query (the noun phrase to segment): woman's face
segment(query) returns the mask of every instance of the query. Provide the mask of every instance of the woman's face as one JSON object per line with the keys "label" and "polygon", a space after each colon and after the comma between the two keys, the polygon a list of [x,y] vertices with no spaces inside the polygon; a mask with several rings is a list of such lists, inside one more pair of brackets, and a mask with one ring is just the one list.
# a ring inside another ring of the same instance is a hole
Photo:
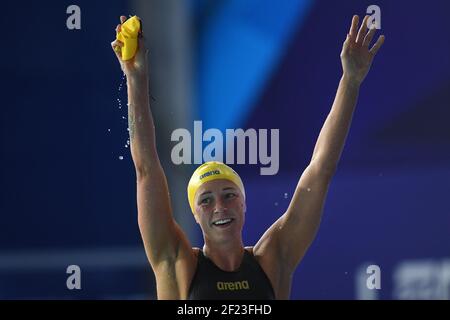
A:
{"label": "woman's face", "polygon": [[197,222],[200,226],[206,239],[221,242],[236,238],[237,236],[240,240],[245,217],[246,206],[244,197],[239,188],[232,181],[221,179],[205,182],[197,191],[194,201],[195,214],[194,215]]}

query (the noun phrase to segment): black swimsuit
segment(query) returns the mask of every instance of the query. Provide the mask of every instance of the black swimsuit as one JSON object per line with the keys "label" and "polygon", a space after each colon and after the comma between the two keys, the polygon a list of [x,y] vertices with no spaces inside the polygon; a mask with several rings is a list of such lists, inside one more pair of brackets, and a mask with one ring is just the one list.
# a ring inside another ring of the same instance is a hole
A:
{"label": "black swimsuit", "polygon": [[199,250],[198,257],[197,268],[189,289],[188,299],[193,300],[206,300],[249,299],[262,300],[275,299],[274,292],[270,281],[261,267],[254,257],[246,249],[241,265],[236,271],[230,272],[223,271],[219,268],[208,258],[204,256],[203,251]]}

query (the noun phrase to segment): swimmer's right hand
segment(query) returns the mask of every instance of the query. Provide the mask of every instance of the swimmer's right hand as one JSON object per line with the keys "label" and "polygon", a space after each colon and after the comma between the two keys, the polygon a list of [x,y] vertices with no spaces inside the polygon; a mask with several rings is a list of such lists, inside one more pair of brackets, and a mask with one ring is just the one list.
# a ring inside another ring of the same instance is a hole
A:
{"label": "swimmer's right hand", "polygon": [[[144,78],[145,80],[148,76],[148,49],[145,47],[144,38],[141,31],[138,37],[138,46],[137,51],[135,55],[132,59],[125,61],[122,58],[121,51],[124,45],[123,42],[116,39],[111,44],[113,50],[120,64],[122,71],[124,72],[128,79],[139,79]],[[121,16],[120,19],[121,23],[117,25],[116,29],[116,33],[120,32],[121,26],[127,19],[125,16]]]}

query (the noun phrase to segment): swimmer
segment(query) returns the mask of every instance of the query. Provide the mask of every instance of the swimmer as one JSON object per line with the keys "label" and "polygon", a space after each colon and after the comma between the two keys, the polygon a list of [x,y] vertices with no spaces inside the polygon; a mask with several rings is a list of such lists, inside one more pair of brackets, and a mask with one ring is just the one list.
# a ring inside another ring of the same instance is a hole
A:
{"label": "swimmer", "polygon": [[[158,299],[289,299],[293,274],[314,239],[319,226],[324,204],[329,186],[338,164],[350,126],[360,87],[370,68],[374,58],[384,41],[384,36],[380,36],[373,46],[369,46],[377,29],[367,30],[367,15],[358,29],[359,17],[354,16],[340,55],[343,71],[334,102],[321,130],[309,164],[301,175],[289,206],[282,216],[278,218],[253,247],[243,247],[242,232],[247,208],[244,184],[238,174],[228,166],[219,162],[207,162],[197,168],[187,185],[188,201],[196,222],[201,228],[204,239],[204,248],[193,248],[183,231],[173,217],[167,181],[157,153],[153,118],[150,109],[148,89],[148,51],[145,47],[141,33],[138,38],[138,51],[132,59],[125,61],[121,59],[122,42],[118,40],[112,41],[112,47],[126,76],[129,107],[129,129],[132,157],[137,175],[137,192],[138,222],[146,253],[155,275]],[[123,15],[116,30],[120,32],[121,25],[127,20]]]}

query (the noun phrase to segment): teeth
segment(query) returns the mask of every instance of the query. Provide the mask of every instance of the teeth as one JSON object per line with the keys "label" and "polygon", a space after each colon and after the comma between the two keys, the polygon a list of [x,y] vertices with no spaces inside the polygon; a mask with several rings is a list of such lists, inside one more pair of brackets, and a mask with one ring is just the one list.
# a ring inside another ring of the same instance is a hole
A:
{"label": "teeth", "polygon": [[228,219],[230,218],[226,219],[222,219],[214,222],[213,224],[216,225],[220,225],[225,224],[229,222],[231,222],[232,219]]}

